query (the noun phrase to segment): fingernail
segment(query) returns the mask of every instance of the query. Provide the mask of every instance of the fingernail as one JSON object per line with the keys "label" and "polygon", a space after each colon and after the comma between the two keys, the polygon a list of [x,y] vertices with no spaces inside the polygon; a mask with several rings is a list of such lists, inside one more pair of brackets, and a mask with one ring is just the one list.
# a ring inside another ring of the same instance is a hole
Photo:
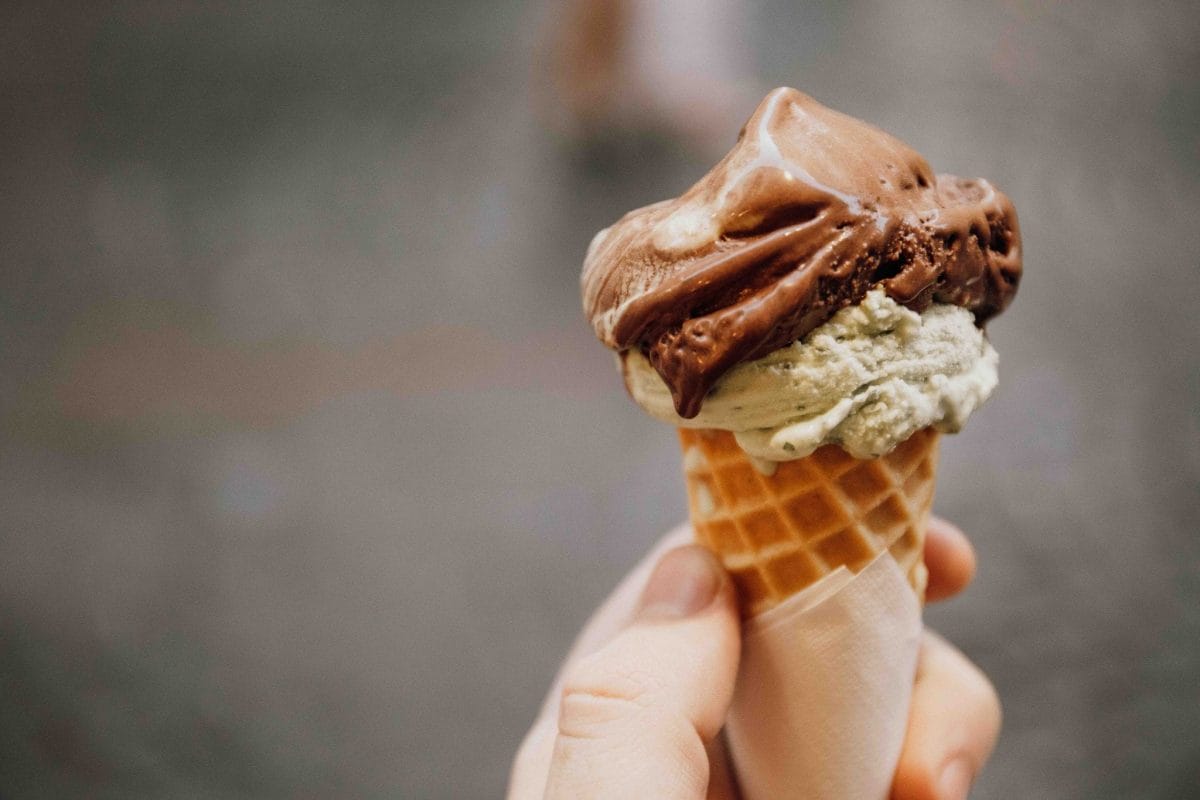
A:
{"label": "fingernail", "polygon": [[675,549],[663,556],[653,571],[642,594],[637,615],[640,618],[683,618],[699,612],[710,605],[718,592],[721,582],[721,575],[714,558],[700,547],[692,545]]}
{"label": "fingernail", "polygon": [[944,767],[938,783],[938,795],[941,800],[966,800],[974,778],[973,770],[967,759],[960,757],[950,762]]}

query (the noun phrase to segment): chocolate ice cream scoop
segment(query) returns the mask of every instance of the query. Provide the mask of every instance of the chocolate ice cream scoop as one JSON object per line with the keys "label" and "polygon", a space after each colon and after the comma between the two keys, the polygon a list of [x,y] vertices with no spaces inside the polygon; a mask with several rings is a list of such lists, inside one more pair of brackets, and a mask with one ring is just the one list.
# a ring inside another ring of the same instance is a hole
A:
{"label": "chocolate ice cream scoop", "polygon": [[1021,273],[1020,235],[1015,210],[1008,198],[985,181],[934,174],[922,157],[897,139],[867,124],[826,108],[795,89],[779,88],[767,96],[744,127],[733,150],[685,194],[632,212],[593,239],[582,272],[584,307],[600,339],[618,351],[639,348],[670,389],[678,414],[694,418],[712,385],[734,365],[761,357],[798,339],[877,286],[901,304],[919,312],[935,301],[971,309],[978,325],[1004,309],[1014,296]]}

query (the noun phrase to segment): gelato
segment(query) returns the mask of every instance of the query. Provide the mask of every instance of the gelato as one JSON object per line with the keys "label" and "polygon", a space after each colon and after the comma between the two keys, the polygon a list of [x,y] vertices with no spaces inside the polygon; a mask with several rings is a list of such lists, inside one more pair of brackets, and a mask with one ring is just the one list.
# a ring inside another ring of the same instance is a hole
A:
{"label": "gelato", "polygon": [[582,275],[584,307],[600,340],[632,359],[639,352],[669,388],[677,414],[694,419],[717,380],[739,363],[753,361],[795,342],[877,287],[896,302],[919,313],[936,304],[964,307],[979,325],[1009,305],[1022,272],[1017,215],[1008,199],[984,180],[935,175],[919,154],[877,128],[826,108],[792,88],[772,91],[745,125],[733,150],[684,195],[634,211],[593,238]]}
{"label": "gelato", "polygon": [[866,459],[883,455],[921,428],[932,426],[943,432],[957,432],[971,412],[989,395],[997,383],[997,355],[966,309],[936,303],[921,314],[909,310],[878,289],[871,290],[860,304],[846,307],[802,339],[755,360],[738,364],[716,382],[697,415],[687,420],[676,413],[669,389],[641,351],[631,349],[623,359],[626,383],[634,399],[652,416],[680,427],[732,430],[740,447],[751,456],[764,461],[784,461],[806,456],[823,444],[838,444],[853,456]]}

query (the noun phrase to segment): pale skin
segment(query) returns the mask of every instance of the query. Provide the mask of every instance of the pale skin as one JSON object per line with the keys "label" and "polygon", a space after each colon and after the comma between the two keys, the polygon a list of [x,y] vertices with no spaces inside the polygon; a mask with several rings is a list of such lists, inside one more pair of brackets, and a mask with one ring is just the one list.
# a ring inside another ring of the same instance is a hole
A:
{"label": "pale skin", "polygon": [[[672,800],[739,800],[720,730],[732,696],[740,650],[740,630],[731,581],[708,551],[689,543],[692,532],[684,526],[669,533],[623,581],[588,621],[560,670],[537,718],[516,756],[508,790],[509,800],[540,798],[666,798]],[[1000,705],[992,684],[964,655],[933,632],[924,633],[907,732],[892,789],[892,800],[959,800],[966,797],[973,779],[990,755],[1001,725]],[[934,517],[929,525],[925,556],[929,571],[928,602],[938,602],[963,591],[974,575],[975,555],[964,534],[949,522]]]}

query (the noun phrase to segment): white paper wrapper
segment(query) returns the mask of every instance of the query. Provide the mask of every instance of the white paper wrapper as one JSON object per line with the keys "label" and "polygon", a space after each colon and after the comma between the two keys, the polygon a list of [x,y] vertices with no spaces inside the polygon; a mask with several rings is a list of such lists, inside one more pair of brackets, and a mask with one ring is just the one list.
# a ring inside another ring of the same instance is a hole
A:
{"label": "white paper wrapper", "polygon": [[885,553],[856,575],[841,568],[789,600],[751,620],[745,628],[741,668],[727,727],[728,741],[744,800],[887,800],[906,728],[922,624],[920,604],[895,561]]}

